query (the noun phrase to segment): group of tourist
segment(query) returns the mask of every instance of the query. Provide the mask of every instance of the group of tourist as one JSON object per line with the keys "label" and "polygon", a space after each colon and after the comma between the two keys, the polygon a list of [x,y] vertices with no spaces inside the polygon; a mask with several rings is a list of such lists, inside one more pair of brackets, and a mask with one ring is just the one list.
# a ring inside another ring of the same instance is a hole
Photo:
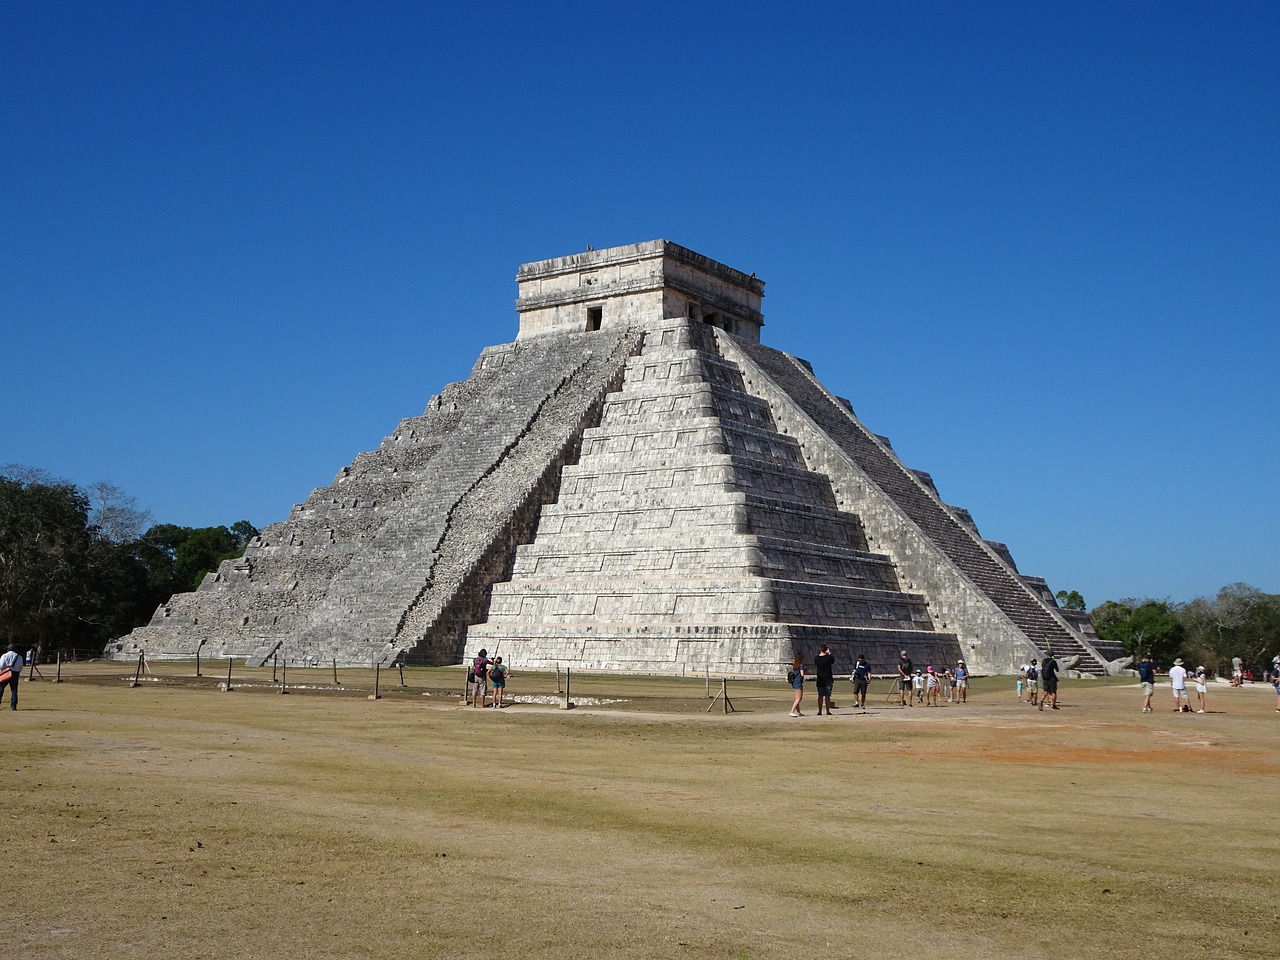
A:
{"label": "group of tourist", "polygon": [[[1193,712],[1188,684],[1193,685],[1196,695],[1194,713],[1205,714],[1207,709],[1208,673],[1203,665],[1197,666],[1193,675],[1185,666],[1182,658],[1176,658],[1167,673],[1174,702],[1174,712],[1185,713]],[[1146,652],[1138,665],[1137,671],[1143,696],[1142,713],[1151,713],[1154,709],[1152,702],[1157,674],[1151,653]],[[1280,714],[1280,653],[1273,658],[1267,681],[1275,688],[1277,696],[1276,712]],[[1231,687],[1242,687],[1247,676],[1240,657],[1233,657]]]}
{"label": "group of tourist", "polygon": [[[501,655],[489,660],[487,649],[481,648],[468,669],[466,701],[468,705],[486,708],[490,707],[501,708],[508,706],[505,697],[506,682],[510,675],[510,668],[504,664]],[[488,689],[491,682],[493,689],[493,701],[491,705],[488,700]]]}
{"label": "group of tourist", "polygon": [[[899,705],[907,708],[917,702],[929,706],[939,706],[940,697],[945,696],[947,702],[966,703],[970,676],[964,660],[958,660],[955,667],[938,670],[930,663],[923,670],[915,668],[907,652],[903,650],[896,666],[897,674],[895,682],[899,695]],[[831,716],[832,697],[835,675],[835,658],[828,645],[822,644],[813,664],[817,690],[817,714]],[[865,710],[867,693],[872,676],[871,668],[864,655],[859,655],[848,677],[853,684],[855,708]],[[797,653],[787,677],[794,694],[789,717],[802,717],[801,706],[807,676],[803,654]]]}
{"label": "group of tourist", "polygon": [[1059,665],[1050,652],[1041,663],[1036,657],[1021,665],[1015,687],[1018,699],[1043,711],[1047,702],[1053,710],[1058,710],[1058,679]]}

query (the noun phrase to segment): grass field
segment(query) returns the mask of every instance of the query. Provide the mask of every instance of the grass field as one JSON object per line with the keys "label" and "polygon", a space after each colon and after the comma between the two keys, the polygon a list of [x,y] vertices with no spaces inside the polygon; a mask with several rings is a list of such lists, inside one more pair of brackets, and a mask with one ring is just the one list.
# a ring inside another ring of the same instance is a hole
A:
{"label": "grass field", "polygon": [[[288,697],[269,684],[271,671],[237,671],[232,693],[177,663],[133,689],[131,668],[97,663],[64,668],[64,682],[23,682],[19,712],[1,711],[7,955],[25,958],[194,958],[709,957],[713,958],[976,957],[1274,957],[1280,890],[1280,843],[1273,823],[1280,761],[1280,719],[1270,687],[1210,690],[1210,714],[1176,716],[1163,686],[1153,715],[1142,715],[1132,682],[1063,682],[1060,711],[1039,712],[1017,702],[1009,679],[978,680],[967,705],[904,710],[885,702],[886,682],[873,685],[870,711],[856,716],[845,688],[837,688],[837,717],[789,719],[785,683],[733,682],[735,713],[707,712],[704,680],[573,677],[574,710],[527,702],[502,711],[461,707],[457,670],[382,674],[382,700],[372,701],[369,671],[341,671],[341,691],[326,670],[290,671]],[[555,677],[516,674],[509,689],[517,697],[555,694]]]}

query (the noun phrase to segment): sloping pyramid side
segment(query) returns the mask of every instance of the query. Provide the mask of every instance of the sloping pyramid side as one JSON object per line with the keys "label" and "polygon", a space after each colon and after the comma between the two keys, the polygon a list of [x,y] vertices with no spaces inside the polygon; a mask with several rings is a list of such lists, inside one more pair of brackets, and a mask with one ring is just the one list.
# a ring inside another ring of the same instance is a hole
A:
{"label": "sloping pyramid side", "polygon": [[980,538],[974,525],[942,502],[926,476],[906,467],[878,437],[862,425],[850,409],[822,387],[807,365],[790,355],[716,331],[725,356],[733,358],[743,372],[749,390],[767,401],[783,429],[800,440],[805,463],[830,479],[841,507],[856,512],[865,523],[870,544],[890,557],[909,585],[927,595],[940,627],[957,632],[970,668],[983,672],[1016,672],[1016,665],[1051,650],[1058,659],[1079,656],[1078,670],[1101,674],[1108,660],[1064,620],[1058,609],[1045,601],[990,544]]}
{"label": "sloping pyramid side", "polygon": [[489,581],[505,576],[513,544],[529,537],[541,503],[554,498],[560,465],[574,457],[583,428],[596,421],[603,396],[616,385],[627,357],[639,347],[640,333],[626,330],[584,336],[549,336],[485,349],[467,381],[449,385],[421,417],[406,419],[375,451],[360,454],[329,486],[318,489],[284,521],[266,528],[240,559],[226,562],[193,592],[174,596],[159,608],[148,625],[107,646],[108,657],[191,657],[196,651],[262,663],[278,651],[293,662],[387,663],[407,649],[432,662],[458,662],[465,625],[481,617]]}
{"label": "sloping pyramid side", "polygon": [[484,648],[528,669],[566,663],[595,669],[669,672],[713,670],[776,675],[798,650],[811,659],[821,641],[830,644],[845,664],[859,653],[888,667],[904,646],[923,659],[955,660],[956,636],[935,630],[924,596],[903,592],[889,558],[869,551],[857,516],[838,509],[827,478],[806,468],[797,441],[777,430],[768,403],[746,392],[738,366],[720,356],[712,328],[690,320],[670,320],[647,326],[644,353],[629,360],[621,390],[607,398],[600,426],[585,433],[579,462],[563,470],[558,501],[543,508],[533,543],[519,547],[510,581],[494,585],[487,620],[468,630],[467,655]]}

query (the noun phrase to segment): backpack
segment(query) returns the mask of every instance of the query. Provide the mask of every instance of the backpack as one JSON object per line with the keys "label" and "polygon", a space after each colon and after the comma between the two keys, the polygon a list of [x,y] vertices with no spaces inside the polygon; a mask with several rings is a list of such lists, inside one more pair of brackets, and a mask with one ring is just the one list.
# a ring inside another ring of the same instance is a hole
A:
{"label": "backpack", "polygon": [[789,684],[794,684],[798,676],[798,671],[794,670],[788,670],[787,676],[787,680]]}

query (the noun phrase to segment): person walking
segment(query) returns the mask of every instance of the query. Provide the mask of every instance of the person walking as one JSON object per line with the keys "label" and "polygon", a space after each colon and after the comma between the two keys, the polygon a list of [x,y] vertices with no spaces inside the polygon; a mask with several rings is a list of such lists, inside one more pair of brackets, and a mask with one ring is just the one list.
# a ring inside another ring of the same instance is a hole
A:
{"label": "person walking", "polygon": [[789,716],[794,718],[803,716],[799,709],[802,702],[805,678],[805,673],[803,663],[803,655],[797,652],[794,658],[792,668],[788,673],[788,680],[794,692],[793,704]]}
{"label": "person walking", "polygon": [[1153,712],[1152,700],[1156,678],[1154,665],[1150,652],[1146,652],[1143,656],[1137,670],[1141,688],[1144,698],[1141,712],[1148,713]]}
{"label": "person walking", "polygon": [[897,666],[900,697],[900,706],[911,706],[913,675],[913,664],[906,651],[902,650]]}
{"label": "person walking", "polygon": [[925,698],[926,706],[939,706],[939,697],[940,681],[932,665],[928,665],[926,670],[925,683],[926,687]]}
{"label": "person walking", "polygon": [[1242,658],[1235,655],[1232,659],[1232,669],[1231,686],[1235,687],[1239,687],[1243,686],[1243,682],[1244,670]]}
{"label": "person walking", "polygon": [[495,708],[503,708],[507,706],[505,699],[505,689],[506,681],[510,674],[510,668],[504,665],[502,656],[497,656],[489,668],[489,678],[493,684]]}
{"label": "person walking", "polygon": [[1272,669],[1269,675],[1269,681],[1276,690],[1277,698],[1277,705],[1276,712],[1280,714],[1280,663],[1273,661]]}
{"label": "person walking", "polygon": [[0,700],[2,700],[5,687],[10,688],[10,707],[13,711],[18,709],[18,685],[23,665],[23,657],[18,651],[16,644],[9,644],[5,653],[0,656],[0,675],[9,670],[9,676],[0,686]]}
{"label": "person walking", "polygon": [[1027,701],[1031,706],[1036,706],[1038,702],[1037,686],[1039,673],[1038,668],[1038,660],[1033,658],[1024,671],[1025,686],[1027,694]]}
{"label": "person walking", "polygon": [[1049,702],[1053,710],[1059,709],[1057,701],[1058,681],[1058,665],[1050,650],[1040,665],[1039,676],[1041,693],[1039,710],[1044,711],[1045,702]]}
{"label": "person walking", "polygon": [[850,678],[854,687],[855,705],[862,710],[866,710],[866,700],[871,674],[871,670],[864,655],[859,655]]}
{"label": "person walking", "polygon": [[1187,672],[1183,665],[1184,661],[1178,657],[1168,672],[1169,679],[1171,684],[1173,697],[1175,702],[1175,712],[1183,712],[1184,702],[1186,708],[1185,712],[1190,712],[1190,699],[1186,688]]}
{"label": "person walking", "polygon": [[954,689],[956,702],[963,704],[967,702],[967,692],[969,684],[969,672],[964,660],[959,660],[954,671]]}
{"label": "person walking", "polygon": [[831,716],[831,701],[834,682],[834,656],[831,652],[828,645],[822,644],[815,659],[815,666],[818,706],[818,715],[822,717],[824,704],[826,708],[826,715]]}

